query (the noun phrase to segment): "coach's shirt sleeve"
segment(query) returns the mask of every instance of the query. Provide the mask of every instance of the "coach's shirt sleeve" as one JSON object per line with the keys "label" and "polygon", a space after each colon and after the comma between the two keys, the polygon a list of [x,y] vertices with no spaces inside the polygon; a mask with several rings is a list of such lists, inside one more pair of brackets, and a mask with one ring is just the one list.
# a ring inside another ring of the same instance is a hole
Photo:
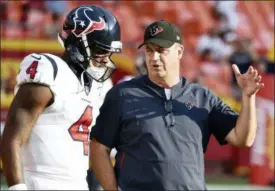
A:
{"label": "coach's shirt sleeve", "polygon": [[221,145],[226,144],[227,144],[226,140],[225,139],[228,134],[236,125],[238,115],[239,114],[234,111],[227,105],[218,97],[213,93],[209,90],[208,94],[209,93],[211,109],[210,114],[209,112],[208,124],[210,131],[215,137]]}
{"label": "coach's shirt sleeve", "polygon": [[115,86],[107,93],[104,101],[100,109],[100,111],[99,115],[96,120],[96,124],[92,127],[90,135],[90,141],[93,137],[94,138],[99,142],[110,148],[114,148],[116,146],[116,142],[118,141],[121,113],[120,100],[120,96],[118,88]]}

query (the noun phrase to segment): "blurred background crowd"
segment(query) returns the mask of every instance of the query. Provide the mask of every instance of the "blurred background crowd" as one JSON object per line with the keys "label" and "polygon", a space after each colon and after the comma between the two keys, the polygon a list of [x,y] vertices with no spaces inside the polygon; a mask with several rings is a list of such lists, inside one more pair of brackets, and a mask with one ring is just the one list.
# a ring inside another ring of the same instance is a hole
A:
{"label": "blurred background crowd", "polygon": [[[113,12],[121,23],[123,47],[122,55],[117,55],[114,59],[117,63],[118,69],[112,77],[114,84],[127,77],[140,75],[146,71],[145,66],[144,55],[137,50],[137,44],[142,41],[145,27],[152,22],[159,19],[163,19],[177,24],[183,35],[185,51],[181,64],[181,74],[191,81],[202,84],[210,88],[231,106],[238,111],[239,107],[240,92],[236,84],[231,67],[233,63],[238,65],[243,74],[251,65],[257,68],[260,73],[265,77],[266,88],[259,94],[261,105],[257,108],[274,106],[274,1],[118,1],[103,1],[26,1],[1,1],[0,7],[1,27],[1,121],[4,122],[6,112],[13,97],[13,89],[16,82],[16,76],[21,59],[31,52],[50,52],[58,55],[62,54],[62,49],[57,43],[57,34],[60,30],[65,16],[71,9],[79,5],[88,4],[94,4],[103,6]],[[271,152],[268,161],[274,161],[274,153],[267,149],[261,152],[258,148],[243,150],[229,147],[220,148],[213,139],[206,155],[206,173],[213,174],[214,171],[219,173],[245,177],[250,177],[252,183],[259,181],[263,184],[268,185],[274,182],[274,168],[264,162],[259,165],[266,165],[259,171],[258,166],[256,170],[251,167],[253,152],[258,156],[266,155]],[[266,115],[273,121],[266,134],[273,135],[273,144],[270,148],[274,151],[274,109]],[[267,168],[273,174],[263,180],[254,177],[252,171],[267,173]],[[271,145],[270,141],[266,135],[263,142],[258,144]],[[217,148],[222,150],[219,153],[215,152]]]}

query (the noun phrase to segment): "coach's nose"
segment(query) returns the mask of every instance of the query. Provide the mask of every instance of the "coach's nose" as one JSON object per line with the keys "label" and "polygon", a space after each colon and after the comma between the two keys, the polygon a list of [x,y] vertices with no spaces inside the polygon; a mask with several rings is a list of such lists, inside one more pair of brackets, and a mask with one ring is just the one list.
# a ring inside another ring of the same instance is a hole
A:
{"label": "coach's nose", "polygon": [[152,55],[152,59],[155,61],[160,59],[160,53],[156,51],[154,51]]}

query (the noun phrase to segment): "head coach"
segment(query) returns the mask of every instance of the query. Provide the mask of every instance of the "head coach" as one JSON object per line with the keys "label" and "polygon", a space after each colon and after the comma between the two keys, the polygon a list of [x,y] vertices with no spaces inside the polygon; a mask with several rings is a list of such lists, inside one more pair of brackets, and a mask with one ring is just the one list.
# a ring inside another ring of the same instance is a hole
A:
{"label": "head coach", "polygon": [[[176,26],[166,21],[157,21],[148,26],[144,35],[144,41],[140,46],[144,46],[145,50],[148,74],[122,83],[112,88],[108,93],[100,110],[100,114],[96,121],[96,125],[92,129],[90,136],[91,140],[90,146],[92,166],[96,176],[104,190],[115,190],[119,188],[126,191],[155,190],[206,190],[204,175],[204,155],[209,141],[210,135],[214,135],[220,144],[229,144],[239,147],[252,146],[256,133],[256,119],[255,96],[258,90],[264,86],[257,71],[251,66],[246,73],[241,74],[237,66],[232,66],[239,86],[242,90],[242,106],[240,114],[236,113],[211,91],[207,88],[190,82],[180,75],[180,60],[184,52],[181,35]],[[116,162],[113,168],[109,156],[112,148],[117,148]]]}

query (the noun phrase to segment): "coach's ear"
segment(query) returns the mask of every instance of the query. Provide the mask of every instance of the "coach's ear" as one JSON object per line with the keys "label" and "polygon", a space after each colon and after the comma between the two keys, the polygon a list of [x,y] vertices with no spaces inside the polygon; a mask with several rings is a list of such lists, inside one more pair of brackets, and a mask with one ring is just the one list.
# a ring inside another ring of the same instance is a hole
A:
{"label": "coach's ear", "polygon": [[184,51],[184,46],[180,44],[177,44],[178,52],[178,59],[181,59],[183,55]]}

